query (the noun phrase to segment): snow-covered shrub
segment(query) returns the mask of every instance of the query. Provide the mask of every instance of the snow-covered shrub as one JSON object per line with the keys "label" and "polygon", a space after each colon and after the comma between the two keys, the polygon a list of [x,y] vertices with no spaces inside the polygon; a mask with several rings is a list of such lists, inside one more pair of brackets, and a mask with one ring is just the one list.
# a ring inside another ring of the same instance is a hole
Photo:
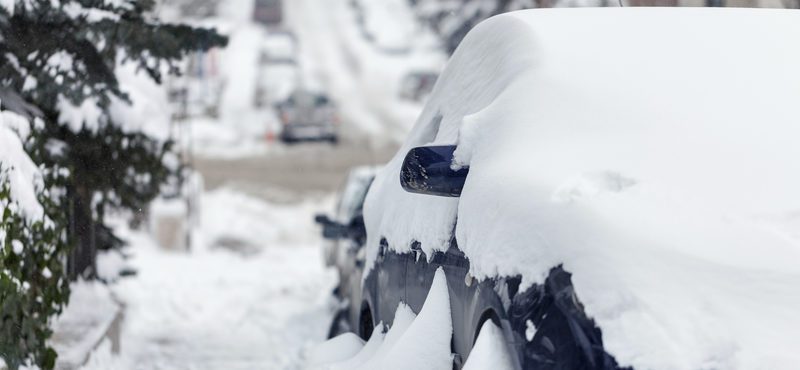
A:
{"label": "snow-covered shrub", "polygon": [[65,222],[62,209],[52,196],[57,186],[57,174],[43,175],[23,151],[20,139],[9,126],[15,126],[8,121],[22,124],[14,128],[26,132],[25,120],[13,113],[0,111],[0,357],[12,370],[23,364],[34,364],[45,369],[53,368],[56,353],[45,344],[50,335],[49,320],[60,312],[69,295],[68,281],[64,278],[63,263],[68,248],[64,235]]}

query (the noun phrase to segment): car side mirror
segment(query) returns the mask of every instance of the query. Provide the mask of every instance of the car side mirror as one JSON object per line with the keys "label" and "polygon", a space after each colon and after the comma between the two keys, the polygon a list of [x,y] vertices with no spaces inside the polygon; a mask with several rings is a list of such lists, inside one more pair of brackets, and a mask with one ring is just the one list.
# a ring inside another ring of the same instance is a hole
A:
{"label": "car side mirror", "polygon": [[316,214],[314,218],[315,223],[317,223],[323,225],[324,225],[328,224],[332,222],[328,216],[324,214]]}
{"label": "car side mirror", "polygon": [[334,222],[332,223],[323,225],[323,238],[327,239],[336,240],[344,238],[347,236],[347,227],[343,225]]}
{"label": "car side mirror", "polygon": [[401,170],[400,179],[401,185],[407,192],[450,197],[460,197],[469,170],[468,166],[457,170],[452,169],[453,156],[456,146],[425,146],[411,149],[406,156]]}

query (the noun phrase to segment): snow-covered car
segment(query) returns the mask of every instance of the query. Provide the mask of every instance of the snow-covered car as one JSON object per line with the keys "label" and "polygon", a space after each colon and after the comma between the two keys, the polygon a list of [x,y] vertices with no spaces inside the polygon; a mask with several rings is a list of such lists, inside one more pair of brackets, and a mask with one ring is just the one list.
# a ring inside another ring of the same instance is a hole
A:
{"label": "snow-covered car", "polygon": [[[323,254],[326,265],[336,267],[339,275],[339,284],[336,289],[336,295],[341,299],[347,302],[361,302],[361,280],[364,263],[364,245],[366,241],[366,232],[363,219],[363,204],[368,190],[379,167],[369,166],[360,166],[351,170],[339,195],[339,199],[334,213],[331,218],[326,215],[317,215],[315,221],[321,225],[324,239]],[[340,317],[330,331],[330,336],[356,328],[359,311],[350,304],[338,313]]]}
{"label": "snow-covered car", "polygon": [[282,125],[280,139],[286,143],[292,143],[300,141],[328,141],[334,144],[338,142],[338,113],[335,105],[325,94],[302,89],[294,91],[284,102],[275,105]]}
{"label": "snow-covered car", "polygon": [[448,64],[418,120],[399,152],[375,177],[363,206],[367,237],[361,301],[351,303],[358,311],[359,335],[368,339],[379,322],[390,326],[402,306],[419,313],[438,271],[445,272],[450,315],[425,322],[453,339],[440,341],[459,369],[468,358],[483,323],[494,323],[503,335],[492,353],[510,352],[509,361],[494,368],[531,369],[794,369],[800,361],[795,345],[800,342],[800,174],[800,68],[800,55],[795,46],[800,36],[800,13],[789,10],[619,8],[534,10],[509,13],[484,21],[469,33]]}

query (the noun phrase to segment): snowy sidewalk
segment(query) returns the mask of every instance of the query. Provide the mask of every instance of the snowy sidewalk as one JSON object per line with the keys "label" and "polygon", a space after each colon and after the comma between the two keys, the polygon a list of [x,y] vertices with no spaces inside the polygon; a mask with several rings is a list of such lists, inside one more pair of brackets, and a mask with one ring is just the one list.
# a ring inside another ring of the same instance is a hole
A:
{"label": "snowy sidewalk", "polygon": [[[213,222],[200,230],[209,246],[185,254],[161,250],[144,234],[121,230],[124,238],[129,241],[130,265],[138,270],[138,276],[121,280],[111,288],[127,309],[121,332],[121,355],[111,355],[110,345],[103,346],[93,354],[85,369],[193,369],[298,369],[305,349],[325,339],[332,312],[330,293],[336,281],[334,272],[323,268],[316,231],[312,221],[312,207],[307,204],[277,206],[227,191],[218,191],[204,197],[204,221]],[[258,252],[244,254],[213,246],[216,239],[236,237],[249,244],[260,242]],[[222,235],[226,228],[230,235]]]}
{"label": "snowy sidewalk", "polygon": [[119,332],[123,317],[123,309],[115,300],[106,286],[98,282],[88,282],[81,281],[72,284],[70,302],[65,310],[54,323],[53,329],[54,333],[49,342],[58,353],[56,369],[63,370],[76,369],[85,364],[90,354],[102,341],[107,340],[112,344],[112,350],[117,351],[119,344]]}

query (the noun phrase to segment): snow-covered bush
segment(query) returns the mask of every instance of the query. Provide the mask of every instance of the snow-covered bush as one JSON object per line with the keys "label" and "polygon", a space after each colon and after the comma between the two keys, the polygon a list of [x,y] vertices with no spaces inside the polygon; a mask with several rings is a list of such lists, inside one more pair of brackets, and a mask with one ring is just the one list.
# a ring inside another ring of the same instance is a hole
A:
{"label": "snow-covered bush", "polygon": [[48,324],[51,317],[60,312],[68,298],[69,287],[63,273],[63,262],[68,248],[64,235],[64,223],[52,220],[64,221],[63,213],[52,194],[56,186],[56,174],[44,176],[25,153],[17,131],[27,132],[26,121],[13,113],[0,111],[0,356],[12,370],[23,364],[36,364],[43,368],[52,368],[56,357],[55,352],[45,344],[51,333]]}
{"label": "snow-covered bush", "polygon": [[[98,247],[114,245],[117,239],[103,223],[105,210],[120,209],[138,213],[174,179],[180,167],[168,136],[155,136],[151,126],[167,126],[169,111],[163,108],[158,85],[166,73],[178,73],[178,61],[190,53],[224,45],[227,40],[213,30],[160,22],[153,14],[154,0],[4,0],[0,2],[0,96],[2,107],[26,117],[3,113],[6,123],[0,127],[0,151],[2,223],[0,270],[0,357],[13,369],[28,362],[43,368],[52,368],[56,354],[45,345],[49,335],[48,320],[61,309],[68,296],[68,280],[79,276],[92,277],[96,274],[95,260]],[[20,124],[28,120],[35,125]]]}

